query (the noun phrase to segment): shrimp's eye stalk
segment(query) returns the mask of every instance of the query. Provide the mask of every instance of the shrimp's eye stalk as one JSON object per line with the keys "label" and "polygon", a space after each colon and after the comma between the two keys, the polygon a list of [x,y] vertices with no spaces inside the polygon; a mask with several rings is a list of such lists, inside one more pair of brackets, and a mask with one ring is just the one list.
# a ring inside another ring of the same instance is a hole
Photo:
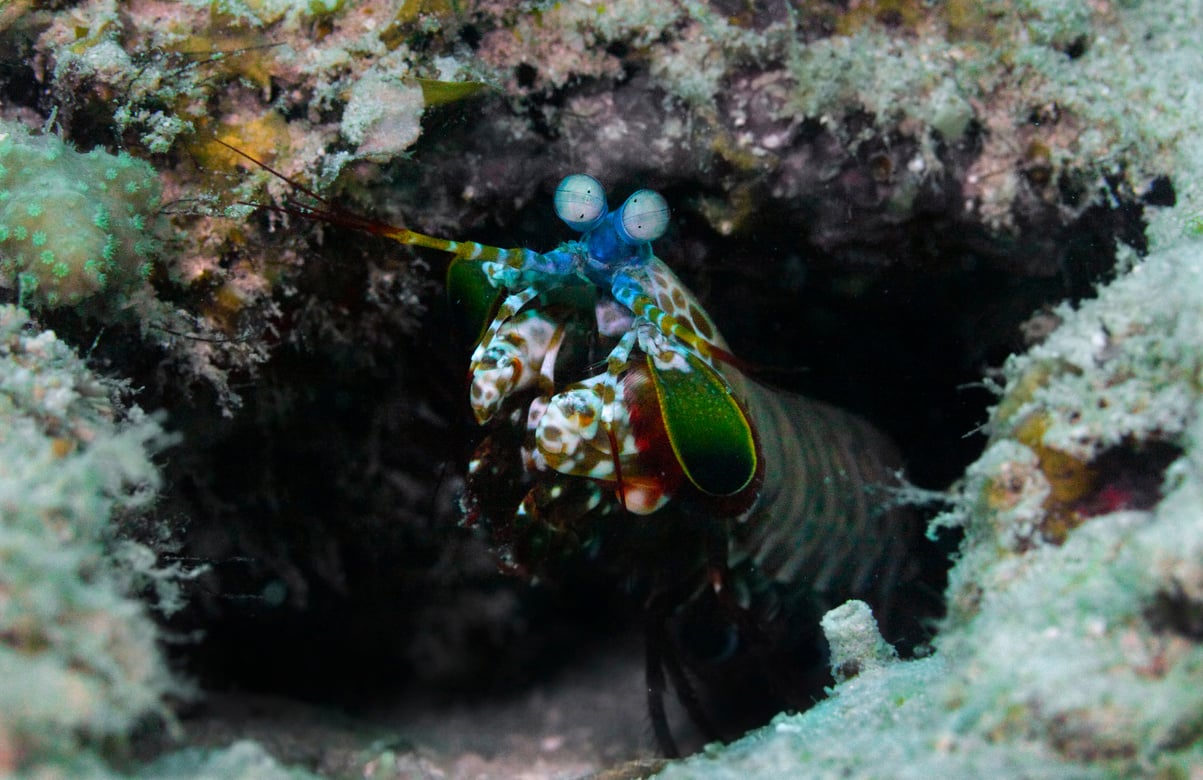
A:
{"label": "shrimp's eye stalk", "polygon": [[576,231],[584,233],[596,227],[605,217],[608,211],[604,188],[598,180],[586,174],[573,174],[564,178],[558,186],[554,196],[554,203],[557,216],[570,227]]}
{"label": "shrimp's eye stalk", "polygon": [[666,200],[658,193],[652,190],[642,189],[632,194],[624,203],[619,210],[617,223],[619,236],[626,244],[636,244],[650,242],[662,236],[667,229],[670,210]]}

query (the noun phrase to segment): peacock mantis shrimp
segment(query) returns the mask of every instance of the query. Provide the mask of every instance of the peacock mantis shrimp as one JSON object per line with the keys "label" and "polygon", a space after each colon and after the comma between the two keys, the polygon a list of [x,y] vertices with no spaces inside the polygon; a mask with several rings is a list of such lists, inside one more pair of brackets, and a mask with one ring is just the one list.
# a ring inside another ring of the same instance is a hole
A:
{"label": "peacock mantis shrimp", "polygon": [[[462,503],[467,523],[486,526],[505,568],[530,578],[551,577],[583,559],[608,572],[642,598],[645,612],[648,702],[655,737],[666,754],[677,754],[662,698],[668,682],[707,738],[719,736],[691,680],[717,668],[737,649],[763,667],[773,687],[801,690],[797,644],[780,627],[803,616],[811,625],[821,612],[850,598],[864,598],[889,620],[897,586],[910,575],[907,551],[917,532],[911,516],[881,499],[899,471],[900,458],[891,442],[864,419],[830,405],[766,387],[748,377],[705,309],[651,247],[669,225],[669,204],[655,191],[640,189],[611,211],[601,182],[583,173],[563,178],[553,196],[557,216],[580,236],[545,252],[444,239],[352,215],[293,182],[317,204],[283,209],[450,255],[447,290],[475,339],[469,362],[470,403],[477,421],[489,431],[470,462]],[[729,641],[713,653],[694,653],[679,638],[697,622],[722,625]],[[784,703],[800,707],[811,691],[799,690]],[[270,167],[231,148],[279,177]]]}

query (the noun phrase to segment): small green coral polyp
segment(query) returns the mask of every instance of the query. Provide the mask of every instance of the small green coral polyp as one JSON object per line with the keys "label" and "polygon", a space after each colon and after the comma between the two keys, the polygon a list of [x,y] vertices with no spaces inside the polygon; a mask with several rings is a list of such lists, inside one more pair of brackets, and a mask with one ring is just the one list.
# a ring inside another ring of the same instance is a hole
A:
{"label": "small green coral polyp", "polygon": [[151,256],[159,244],[146,228],[155,224],[161,190],[154,168],[123,153],[116,155],[97,149],[83,155],[53,135],[33,135],[17,124],[0,122],[0,286],[17,287],[24,305],[50,307],[81,304],[100,294],[117,303],[128,293],[141,286],[151,270]]}

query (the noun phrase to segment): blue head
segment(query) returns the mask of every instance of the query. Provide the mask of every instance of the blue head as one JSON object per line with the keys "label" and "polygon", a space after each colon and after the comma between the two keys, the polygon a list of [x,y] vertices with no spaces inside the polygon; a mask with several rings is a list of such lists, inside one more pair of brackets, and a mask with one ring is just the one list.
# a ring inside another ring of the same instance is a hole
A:
{"label": "blue head", "polygon": [[566,176],[557,188],[554,201],[557,214],[568,226],[582,233],[581,242],[586,246],[595,271],[607,275],[632,262],[638,262],[651,256],[650,243],[664,234],[668,224],[670,210],[665,199],[655,191],[642,189],[632,194],[619,208],[608,211],[604,189],[596,179],[583,173]]}

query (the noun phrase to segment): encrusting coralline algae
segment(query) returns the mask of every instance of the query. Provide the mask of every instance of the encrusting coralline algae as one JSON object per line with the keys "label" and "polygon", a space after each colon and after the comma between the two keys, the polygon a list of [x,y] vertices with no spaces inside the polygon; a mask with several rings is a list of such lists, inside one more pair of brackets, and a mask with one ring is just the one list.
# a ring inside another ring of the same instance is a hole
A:
{"label": "encrusting coralline algae", "polygon": [[[674,191],[676,264],[750,340],[808,367],[794,340],[826,319],[765,322],[730,302],[754,291],[766,318],[803,311],[797,297],[841,273],[824,291],[853,299],[900,266],[925,281],[997,272],[958,301],[980,342],[962,357],[978,376],[1002,344],[1015,353],[990,379],[999,394],[986,426],[988,445],[953,488],[932,533],[964,530],[929,657],[894,661],[869,619],[839,622],[841,682],[814,708],[664,771],[664,776],[1192,776],[1203,763],[1200,739],[1203,459],[1200,441],[1203,177],[1197,2],[781,3],[439,3],[118,2],[88,0],[47,10],[20,1],[0,10],[0,50],[16,53],[0,74],[7,142],[114,168],[126,211],[47,207],[11,179],[26,169],[4,164],[0,283],[38,319],[10,306],[0,314],[0,547],[0,769],[117,774],[122,744],[143,716],[167,718],[168,678],[146,610],[129,594],[166,580],[149,571],[130,582],[112,561],[146,559],[112,540],[112,526],[142,516],[161,484],[154,460],[205,464],[203,447],[227,456],[217,405],[273,445],[285,420],[336,418],[348,387],[332,392],[278,358],[327,350],[343,382],[353,366],[432,365],[412,343],[435,300],[410,256],[386,259],[277,216],[257,219],[231,201],[272,202],[285,188],[256,171],[237,171],[212,136],[235,144],[351,208],[435,233],[497,241],[548,237],[530,208],[567,168]],[[371,430],[357,450],[325,435],[339,462],[380,471],[357,532],[386,541],[403,514],[434,503],[420,473],[389,465],[381,449],[419,448],[402,420],[439,418],[439,408],[408,375],[390,388],[395,399],[354,418]],[[186,751],[143,770],[150,776],[302,774],[243,742],[223,752]],[[111,401],[97,357],[111,354],[106,371],[134,371],[153,397],[199,400],[174,419],[191,437],[166,451],[159,423]],[[293,584],[343,574],[329,530],[302,514],[292,526],[259,515],[239,532],[302,527],[323,544],[282,551],[270,576]],[[1052,332],[1031,348],[1014,349],[1007,320],[992,326],[1005,290],[1032,314],[1024,289],[1066,280],[1074,300],[1041,313]],[[435,105],[450,84],[466,84],[482,103]],[[1097,297],[1082,251],[1105,257]],[[885,328],[871,340],[915,363]],[[395,766],[398,750],[375,747],[374,767]],[[882,385],[900,393],[909,372],[893,369]],[[104,352],[132,321],[140,337]],[[898,248],[933,244],[939,250],[918,260]],[[239,397],[251,398],[259,418],[239,417]],[[321,471],[334,491],[351,473]],[[276,485],[282,469],[245,482]],[[195,506],[226,506],[217,490]],[[60,203],[90,197],[61,187]],[[98,361],[88,369],[65,343]],[[965,244],[939,242],[969,229]]]}

